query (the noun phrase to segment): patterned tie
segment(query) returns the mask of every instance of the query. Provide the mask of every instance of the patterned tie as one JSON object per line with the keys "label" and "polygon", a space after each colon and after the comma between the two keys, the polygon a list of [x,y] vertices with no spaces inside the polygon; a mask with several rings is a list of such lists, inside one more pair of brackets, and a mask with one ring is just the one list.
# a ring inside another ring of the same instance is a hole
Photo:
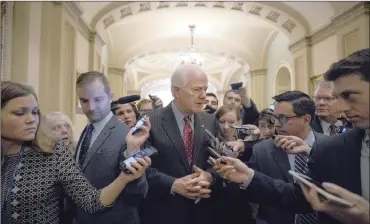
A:
{"label": "patterned tie", "polygon": [[[308,163],[307,165],[308,159],[308,154],[306,153],[300,153],[295,156],[294,168],[296,172],[304,174],[307,173],[308,169]],[[313,213],[303,214],[297,214],[297,219],[295,223],[296,224],[315,224],[316,222],[316,214],[314,211]]]}
{"label": "patterned tie", "polygon": [[185,123],[183,131],[183,139],[185,147],[186,156],[189,163],[190,165],[192,162],[192,154],[194,146],[194,138],[192,129],[190,123],[190,118],[191,117],[187,116],[183,118]]}
{"label": "patterned tie", "polygon": [[333,124],[332,125],[331,124],[329,128],[330,130],[330,136],[332,136],[336,134],[337,134],[338,130],[337,126]]}
{"label": "patterned tie", "polygon": [[85,136],[83,140],[80,148],[79,163],[81,166],[83,162],[87,152],[89,149],[91,141],[92,136],[92,132],[94,129],[93,125],[91,124],[89,124],[86,129]]}

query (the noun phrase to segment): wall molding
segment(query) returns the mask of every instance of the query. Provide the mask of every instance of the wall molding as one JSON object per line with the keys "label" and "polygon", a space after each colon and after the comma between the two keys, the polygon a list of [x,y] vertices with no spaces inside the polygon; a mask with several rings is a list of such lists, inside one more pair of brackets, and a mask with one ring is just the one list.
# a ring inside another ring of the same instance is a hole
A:
{"label": "wall molding", "polygon": [[337,33],[338,28],[345,24],[354,20],[363,15],[369,15],[369,9],[370,3],[366,2],[361,2],[346,11],[335,16],[331,18],[329,23],[325,25],[308,35],[293,43],[289,47],[289,51],[295,52],[300,50],[305,47],[309,47],[318,43]]}
{"label": "wall molding", "polygon": [[250,70],[250,76],[253,77],[261,75],[266,75],[267,77],[267,69],[253,69],[255,70]]}
{"label": "wall molding", "polygon": [[108,77],[110,73],[111,74],[122,75],[122,77],[125,73],[125,70],[120,68],[112,67],[108,67]]}
{"label": "wall molding", "polygon": [[58,6],[62,6],[67,12],[74,21],[75,22],[77,26],[76,30],[91,43],[91,37],[94,36],[94,40],[98,40],[96,41],[103,47],[106,43],[101,36],[97,32],[92,30],[88,24],[83,20],[81,16],[82,16],[84,12],[82,8],[78,2],[54,2],[54,4]]}

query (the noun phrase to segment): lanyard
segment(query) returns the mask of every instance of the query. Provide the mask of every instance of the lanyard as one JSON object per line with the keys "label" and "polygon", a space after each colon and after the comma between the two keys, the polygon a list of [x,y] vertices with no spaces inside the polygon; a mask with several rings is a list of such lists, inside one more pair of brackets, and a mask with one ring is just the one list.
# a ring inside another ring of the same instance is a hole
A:
{"label": "lanyard", "polygon": [[[22,145],[19,155],[17,157],[16,164],[14,168],[13,175],[11,179],[8,183],[4,183],[6,184],[6,194],[1,207],[2,207],[2,210],[4,210],[3,208],[7,201],[10,194],[10,192],[14,187],[14,182],[15,176],[21,161],[25,148],[25,147],[26,146]],[[6,177],[5,179],[7,179]]]}

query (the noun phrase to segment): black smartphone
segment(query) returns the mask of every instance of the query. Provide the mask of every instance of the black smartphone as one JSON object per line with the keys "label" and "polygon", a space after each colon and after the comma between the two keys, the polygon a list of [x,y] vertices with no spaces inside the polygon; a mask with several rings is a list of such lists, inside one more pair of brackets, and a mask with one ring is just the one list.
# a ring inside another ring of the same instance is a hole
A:
{"label": "black smartphone", "polygon": [[154,102],[158,100],[158,98],[154,96],[149,94],[150,95],[148,95],[151,100],[154,101]]}
{"label": "black smartphone", "polygon": [[317,191],[320,197],[326,198],[326,199],[336,203],[339,205],[346,207],[352,207],[355,205],[354,204],[346,200],[328,192],[323,189],[322,183],[319,182],[314,180],[311,178],[303,174],[295,172],[291,170],[287,172],[294,177],[296,181],[303,184],[304,185],[309,186],[310,183],[312,183],[318,186]]}
{"label": "black smartphone", "polygon": [[150,157],[154,156],[158,154],[158,150],[152,146],[145,148],[134,154],[134,155],[127,159],[120,162],[120,168],[124,173],[128,174],[132,174],[131,171],[125,166],[132,164],[130,163],[136,162],[136,159],[139,158],[143,158],[147,156]]}
{"label": "black smartphone", "polygon": [[217,159],[221,159],[221,163],[224,164],[226,164],[226,161],[222,158],[221,154],[216,151],[210,147],[207,147],[208,153],[209,151],[211,155],[212,155]]}
{"label": "black smartphone", "polygon": [[241,88],[243,84],[243,82],[238,82],[240,83],[234,83],[230,85],[232,90],[237,90]]}

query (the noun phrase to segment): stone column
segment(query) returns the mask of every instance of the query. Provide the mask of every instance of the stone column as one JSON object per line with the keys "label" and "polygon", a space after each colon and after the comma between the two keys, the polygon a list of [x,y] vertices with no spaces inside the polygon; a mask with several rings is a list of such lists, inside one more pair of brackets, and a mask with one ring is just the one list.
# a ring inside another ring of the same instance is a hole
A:
{"label": "stone column", "polygon": [[39,83],[41,48],[41,38],[42,16],[42,2],[14,2],[14,9],[12,37],[12,65],[11,72],[12,70],[11,80],[15,82],[24,83],[33,86],[37,94],[39,91]]}
{"label": "stone column", "polygon": [[117,99],[125,95],[124,90],[124,70],[120,68],[109,67],[108,70],[108,79],[111,89],[111,91],[114,95],[114,99]]}
{"label": "stone column", "polygon": [[267,84],[267,69],[256,69],[250,71],[251,94],[250,96],[253,100],[257,106],[258,110],[262,110],[268,106],[268,103],[266,102],[267,96],[267,91],[266,89],[268,85]]}
{"label": "stone column", "polygon": [[309,93],[309,88],[310,78],[312,75],[312,59],[311,38],[306,38],[290,46],[289,49],[291,50],[293,59],[293,75],[292,73],[293,81],[293,85],[292,89],[298,90],[303,92],[305,93]]}

